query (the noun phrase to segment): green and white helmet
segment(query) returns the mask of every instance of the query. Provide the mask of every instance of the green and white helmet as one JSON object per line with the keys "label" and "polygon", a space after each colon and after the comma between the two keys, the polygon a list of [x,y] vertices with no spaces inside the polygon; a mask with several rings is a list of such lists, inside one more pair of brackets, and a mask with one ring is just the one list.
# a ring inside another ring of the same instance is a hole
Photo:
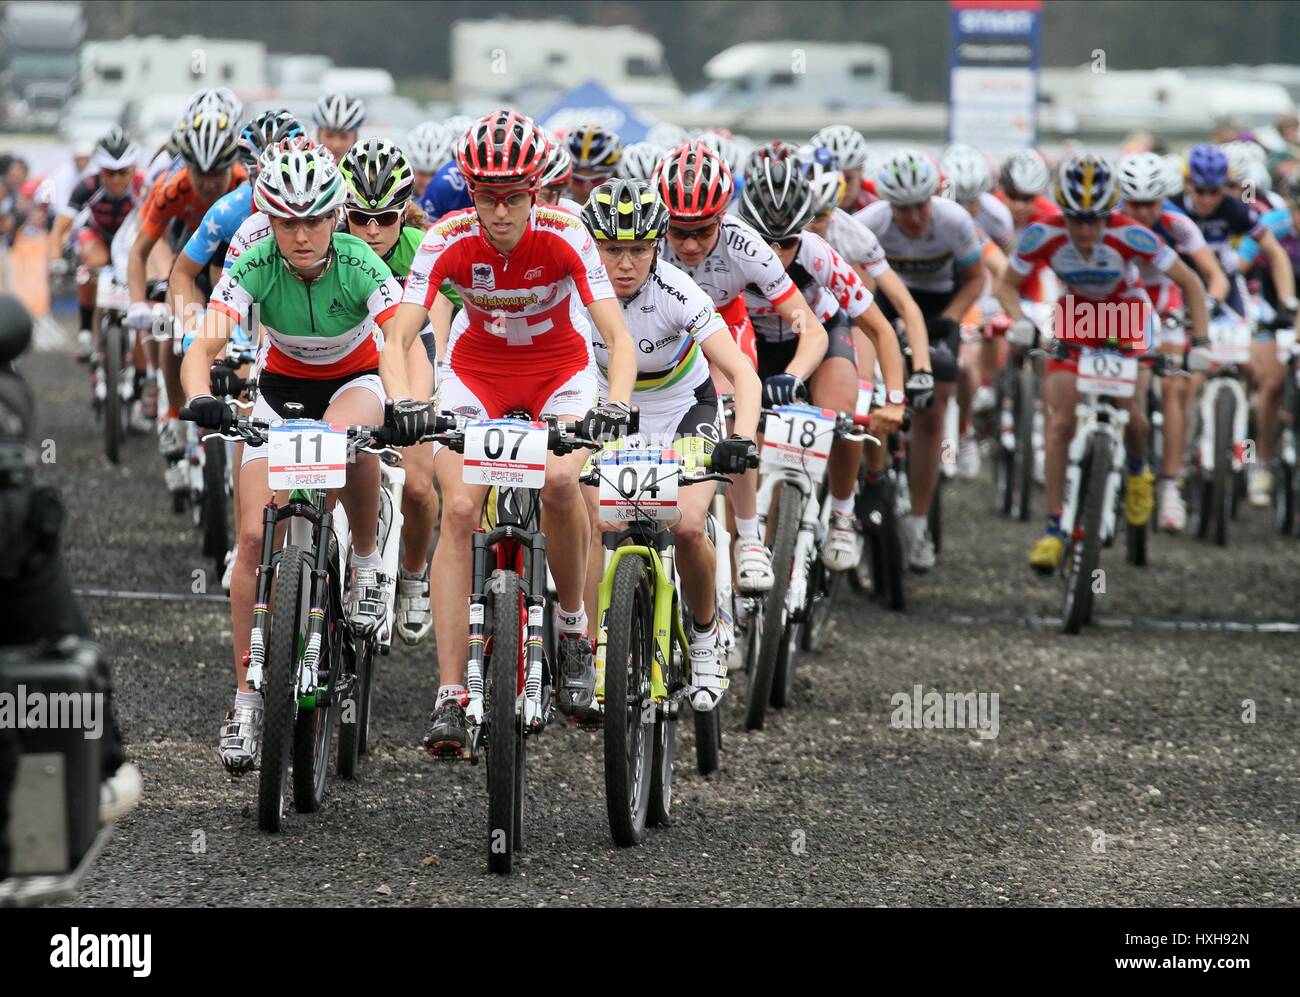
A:
{"label": "green and white helmet", "polygon": [[408,157],[394,143],[376,138],[369,138],[356,143],[343,158],[340,169],[347,188],[346,195],[348,203],[367,211],[378,211],[405,206],[413,194],[414,175]]}
{"label": "green and white helmet", "polygon": [[656,240],[662,236],[668,223],[668,209],[652,186],[645,180],[611,179],[594,188],[581,212],[582,220],[595,239],[624,241]]}
{"label": "green and white helmet", "polygon": [[283,218],[306,218],[317,217],[337,211],[347,198],[347,186],[329,151],[322,146],[304,147],[297,140],[289,139],[273,150],[269,148],[262,157],[257,181],[254,187],[254,203],[256,208],[269,216]]}

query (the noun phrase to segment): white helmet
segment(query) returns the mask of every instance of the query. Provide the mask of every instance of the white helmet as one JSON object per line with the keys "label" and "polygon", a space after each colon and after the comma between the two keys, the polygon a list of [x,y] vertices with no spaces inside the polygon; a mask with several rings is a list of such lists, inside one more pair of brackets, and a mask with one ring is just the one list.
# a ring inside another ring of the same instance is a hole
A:
{"label": "white helmet", "polygon": [[722,159],[727,165],[734,177],[741,174],[744,165],[740,158],[739,148],[735,142],[723,135],[715,131],[705,130],[698,137],[698,141],[702,143]]}
{"label": "white helmet", "polygon": [[360,98],[354,98],[342,93],[333,93],[321,96],[317,101],[313,114],[313,120],[318,128],[326,128],[339,131],[354,131],[359,129],[365,120],[365,104]]}
{"label": "white helmet", "polygon": [[1006,194],[1013,192],[1029,196],[1036,196],[1044,193],[1052,181],[1046,164],[1040,155],[1032,149],[1024,149],[1013,153],[1004,161],[999,172],[999,185]]}
{"label": "white helmet", "polygon": [[1223,144],[1221,147],[1227,156],[1229,164],[1229,177],[1232,182],[1240,184],[1250,181],[1252,173],[1251,163],[1265,165],[1267,155],[1262,147],[1253,142],[1241,140],[1235,140]]}
{"label": "white helmet", "polygon": [[212,109],[224,112],[233,120],[238,122],[243,112],[242,102],[228,87],[201,90],[194,94],[187,106],[184,117],[191,118],[200,111]]}
{"label": "white helmet", "polygon": [[674,149],[691,139],[690,133],[685,129],[677,125],[666,122],[658,122],[650,127],[645,136],[644,141],[668,150]]}
{"label": "white helmet", "polygon": [[1166,185],[1163,197],[1176,198],[1183,193],[1185,185],[1185,163],[1182,156],[1177,154],[1168,154],[1161,157]]}
{"label": "white helmet", "polygon": [[863,169],[865,175],[870,172],[867,168],[871,158],[871,154],[861,133],[846,124],[826,126],[812,136],[810,144],[814,146],[823,146],[830,149],[839,162],[841,170]]}
{"label": "white helmet", "polygon": [[285,218],[303,218],[316,217],[334,212],[346,201],[347,186],[331,155],[321,146],[307,148],[291,139],[263,155],[257,181],[254,186],[254,202],[257,209],[270,216]]}
{"label": "white helmet", "polygon": [[212,103],[180,120],[172,137],[172,147],[193,172],[210,173],[227,168],[237,157],[239,132],[237,120]]}
{"label": "white helmet", "polygon": [[921,152],[910,149],[898,149],[882,165],[876,178],[877,193],[891,204],[901,206],[918,204],[929,200],[937,191],[939,183],[939,173],[933,162]]}
{"label": "white helmet", "polygon": [[404,150],[414,171],[425,173],[433,173],[447,163],[453,160],[455,155],[454,149],[455,137],[444,125],[430,120],[416,126],[408,135],[404,146]]}
{"label": "white helmet", "polygon": [[459,114],[451,116],[444,120],[443,125],[452,135],[453,149],[455,149],[466,132],[477,123],[478,118]]}
{"label": "white helmet", "polygon": [[644,141],[624,146],[618,168],[618,176],[625,179],[650,179],[659,164],[667,154],[669,150],[651,142]]}
{"label": "white helmet", "polygon": [[1243,186],[1250,185],[1254,193],[1273,191],[1273,180],[1265,162],[1252,158],[1247,161],[1244,168],[1244,174],[1237,182]]}
{"label": "white helmet", "polygon": [[[827,154],[829,150],[809,144],[799,147],[796,155],[802,166],[813,193],[814,212],[818,216],[839,206],[846,184],[842,171],[836,167],[837,160]],[[818,155],[818,148],[823,149],[823,155]]]}
{"label": "white helmet", "polygon": [[969,145],[961,144],[952,144],[945,149],[939,161],[939,168],[947,182],[944,193],[960,204],[969,204],[992,189],[992,178],[990,166],[985,156]]}
{"label": "white helmet", "polygon": [[1166,164],[1161,156],[1151,152],[1128,154],[1120,159],[1118,165],[1118,179],[1121,196],[1126,202],[1150,202],[1163,200],[1167,195],[1169,180]]}

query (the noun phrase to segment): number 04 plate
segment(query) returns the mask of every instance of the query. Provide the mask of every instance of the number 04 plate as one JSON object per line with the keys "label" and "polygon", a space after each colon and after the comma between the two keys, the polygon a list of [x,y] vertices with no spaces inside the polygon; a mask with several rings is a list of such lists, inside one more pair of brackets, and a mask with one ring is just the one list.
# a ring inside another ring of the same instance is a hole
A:
{"label": "number 04 plate", "polygon": [[468,424],[465,428],[463,480],[468,484],[530,488],[540,488],[544,484],[549,431],[545,423],[501,419]]}
{"label": "number 04 plate", "polygon": [[340,488],[346,483],[347,445],[346,427],[312,420],[287,420],[271,426],[268,432],[268,475],[270,487],[275,490]]}
{"label": "number 04 plate", "polygon": [[676,519],[680,460],[674,449],[605,450],[600,463],[599,508],[601,521],[630,521],[640,519],[660,521]]}

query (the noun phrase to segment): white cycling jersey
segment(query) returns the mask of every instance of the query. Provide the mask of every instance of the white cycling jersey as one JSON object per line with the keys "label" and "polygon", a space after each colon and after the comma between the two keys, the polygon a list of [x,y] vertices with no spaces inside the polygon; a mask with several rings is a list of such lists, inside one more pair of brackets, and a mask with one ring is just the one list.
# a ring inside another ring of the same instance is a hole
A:
{"label": "white cycling jersey", "polygon": [[1005,251],[1014,242],[1015,236],[1014,222],[1009,207],[992,194],[987,192],[980,195],[979,206],[973,216],[978,227],[994,244]]}
{"label": "white cycling jersey", "polygon": [[889,264],[900,276],[909,289],[937,294],[952,293],[956,288],[955,271],[979,262],[981,247],[974,220],[965,208],[947,199],[931,197],[932,219],[927,231],[917,240],[907,236],[895,222],[890,204],[882,200],[869,205],[854,215],[876,235],[884,249]]}
{"label": "white cycling jersey", "polygon": [[874,233],[861,222],[841,208],[836,206],[830,220],[825,237],[835,251],[851,263],[862,266],[872,278],[876,278],[890,268],[883,248]]}
{"label": "white cycling jersey", "polygon": [[[852,318],[857,318],[871,306],[873,298],[850,265],[821,237],[807,231],[800,233],[800,244],[787,274],[823,323],[842,309]],[[796,338],[799,333],[785,321],[770,301],[746,287],[744,297],[756,336],[768,341],[786,341]]]}
{"label": "white cycling jersey", "polygon": [[[631,298],[621,300],[624,318],[630,337],[637,349],[637,378],[634,392],[679,392],[689,395],[710,376],[708,363],[699,347],[714,333],[728,331],[711,298],[680,269],[660,258],[652,269],[646,282]],[[602,396],[607,392],[608,351],[598,329],[591,322],[593,350],[598,370]]]}
{"label": "white cycling jersey", "polygon": [[666,239],[660,250],[661,258],[684,271],[720,307],[730,304],[749,287],[773,305],[779,304],[795,293],[795,286],[772,249],[754,229],[738,218],[728,215],[723,218],[715,246],[698,266],[692,268],[684,266]]}

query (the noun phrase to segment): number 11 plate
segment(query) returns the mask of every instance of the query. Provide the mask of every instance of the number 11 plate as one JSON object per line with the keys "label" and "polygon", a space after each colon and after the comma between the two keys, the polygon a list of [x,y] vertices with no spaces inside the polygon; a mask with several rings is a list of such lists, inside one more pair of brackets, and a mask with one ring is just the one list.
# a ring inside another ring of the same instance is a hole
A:
{"label": "number 11 plate", "polygon": [[346,427],[312,420],[287,420],[271,426],[268,432],[268,476],[271,489],[330,489],[342,487],[346,483],[347,445]]}

